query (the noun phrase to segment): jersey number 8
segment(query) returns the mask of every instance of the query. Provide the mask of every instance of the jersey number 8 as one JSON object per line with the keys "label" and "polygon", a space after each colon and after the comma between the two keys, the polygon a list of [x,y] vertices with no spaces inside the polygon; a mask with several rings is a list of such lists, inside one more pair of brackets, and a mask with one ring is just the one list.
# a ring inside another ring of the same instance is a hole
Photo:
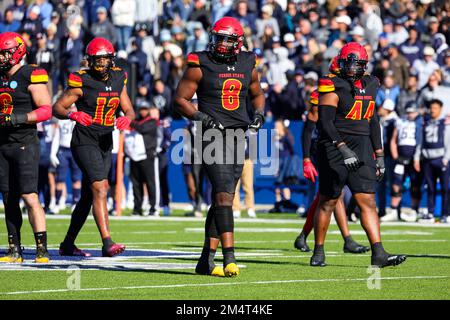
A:
{"label": "jersey number 8", "polygon": [[221,99],[222,101],[222,105],[224,109],[232,111],[238,109],[240,105],[239,95],[241,91],[242,87],[242,82],[236,79],[228,79],[224,81],[222,88],[222,95]]}
{"label": "jersey number 8", "polygon": [[[115,113],[120,103],[120,99],[117,97],[113,97],[108,102],[106,97],[98,97],[97,100],[97,104],[94,118],[93,123],[106,126],[113,126],[114,124]],[[106,114],[104,114],[105,106],[108,108]]]}

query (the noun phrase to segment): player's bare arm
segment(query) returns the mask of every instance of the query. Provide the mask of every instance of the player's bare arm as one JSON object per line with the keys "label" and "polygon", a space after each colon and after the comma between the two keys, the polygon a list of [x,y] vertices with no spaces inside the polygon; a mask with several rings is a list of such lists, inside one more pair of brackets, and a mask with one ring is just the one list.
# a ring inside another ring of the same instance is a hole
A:
{"label": "player's bare arm", "polygon": [[257,69],[253,69],[252,74],[252,78],[251,82],[249,86],[249,90],[251,95],[251,99],[252,105],[255,111],[253,122],[249,125],[249,129],[256,131],[260,129],[263,125],[265,121],[264,115],[265,103],[265,98],[264,93],[260,85],[258,74],[256,70]]}
{"label": "player's bare arm", "polygon": [[53,115],[59,119],[68,119],[68,116],[70,108],[77,100],[83,96],[83,91],[79,88],[70,88],[65,91],[61,97],[57,100],[53,106]]}
{"label": "player's bare arm", "polygon": [[126,87],[127,86],[124,86],[120,95],[120,100],[121,108],[124,114],[124,116],[118,117],[116,120],[116,126],[119,130],[123,130],[128,129],[131,123],[135,118],[135,113],[130,99],[127,92]]}
{"label": "player's bare arm", "polygon": [[252,104],[254,109],[264,113],[265,103],[265,98],[264,93],[261,87],[258,74],[256,70],[257,69],[253,69],[252,74],[252,80],[250,84],[249,89],[251,94],[251,98]]}
{"label": "player's bare arm", "polygon": [[120,98],[121,108],[125,115],[130,121],[130,122],[134,120],[135,118],[135,114],[133,106],[131,101],[128,95],[126,88],[126,86],[125,85],[121,93]]}
{"label": "player's bare arm", "polygon": [[197,111],[196,105],[192,104],[191,100],[197,90],[199,83],[202,77],[202,73],[200,68],[188,68],[180,81],[175,94],[175,110],[184,116],[194,121],[194,115]]}

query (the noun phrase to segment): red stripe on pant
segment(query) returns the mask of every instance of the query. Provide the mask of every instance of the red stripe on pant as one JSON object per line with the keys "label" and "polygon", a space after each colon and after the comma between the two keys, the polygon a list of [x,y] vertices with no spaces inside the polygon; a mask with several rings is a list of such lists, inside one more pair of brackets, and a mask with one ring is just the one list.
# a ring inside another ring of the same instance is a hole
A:
{"label": "red stripe on pant", "polygon": [[307,216],[306,221],[304,225],[302,230],[304,235],[307,236],[309,235],[312,230],[314,226],[314,218],[317,206],[318,206],[319,200],[319,193],[317,193],[316,196],[313,201],[307,212]]}

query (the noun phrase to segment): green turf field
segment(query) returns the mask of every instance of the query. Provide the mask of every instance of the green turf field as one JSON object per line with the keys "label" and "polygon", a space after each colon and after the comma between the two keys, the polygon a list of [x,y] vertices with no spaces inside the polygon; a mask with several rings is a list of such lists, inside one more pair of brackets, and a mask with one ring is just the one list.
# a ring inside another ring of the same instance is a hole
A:
{"label": "green turf field", "polygon": [[[313,268],[309,266],[310,253],[302,253],[293,248],[293,242],[304,220],[291,215],[260,214],[258,220],[241,219],[236,221],[236,246],[238,263],[241,267],[241,275],[236,278],[217,278],[195,275],[194,270],[203,240],[203,219],[179,217],[157,218],[134,218],[128,217],[112,220],[110,224],[115,241],[124,243],[129,247],[124,254],[115,258],[101,258],[99,237],[94,223],[91,218],[82,231],[77,243],[82,248],[92,252],[95,257],[87,259],[71,259],[57,256],[57,247],[64,236],[69,222],[67,215],[48,218],[49,244],[53,261],[48,265],[37,265],[33,263],[33,240],[28,222],[24,220],[23,241],[26,248],[25,264],[19,265],[0,265],[0,299],[179,299],[183,300],[202,299],[432,299],[450,299],[450,225],[434,225],[426,226],[398,224],[382,226],[383,240],[386,249],[393,253],[404,253],[410,255],[403,265],[377,270],[369,270],[370,254],[359,255],[343,254],[342,249],[343,242],[335,224],[330,227],[326,249],[328,266],[324,268]],[[351,229],[356,240],[368,244],[359,224],[351,224]],[[0,243],[3,252],[6,242],[4,216],[0,216]],[[216,262],[221,263],[220,253]],[[312,236],[308,243],[313,246]]]}

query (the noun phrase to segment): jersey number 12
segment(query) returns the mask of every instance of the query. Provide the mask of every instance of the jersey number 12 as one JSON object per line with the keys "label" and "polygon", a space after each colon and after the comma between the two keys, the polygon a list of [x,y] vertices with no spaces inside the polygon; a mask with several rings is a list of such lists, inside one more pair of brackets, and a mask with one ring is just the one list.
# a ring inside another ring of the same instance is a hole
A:
{"label": "jersey number 12", "polygon": [[[114,126],[115,113],[120,103],[120,99],[117,97],[113,97],[108,102],[106,97],[97,97],[97,104],[94,118],[93,123],[106,126]],[[105,105],[107,110],[105,114]]]}

